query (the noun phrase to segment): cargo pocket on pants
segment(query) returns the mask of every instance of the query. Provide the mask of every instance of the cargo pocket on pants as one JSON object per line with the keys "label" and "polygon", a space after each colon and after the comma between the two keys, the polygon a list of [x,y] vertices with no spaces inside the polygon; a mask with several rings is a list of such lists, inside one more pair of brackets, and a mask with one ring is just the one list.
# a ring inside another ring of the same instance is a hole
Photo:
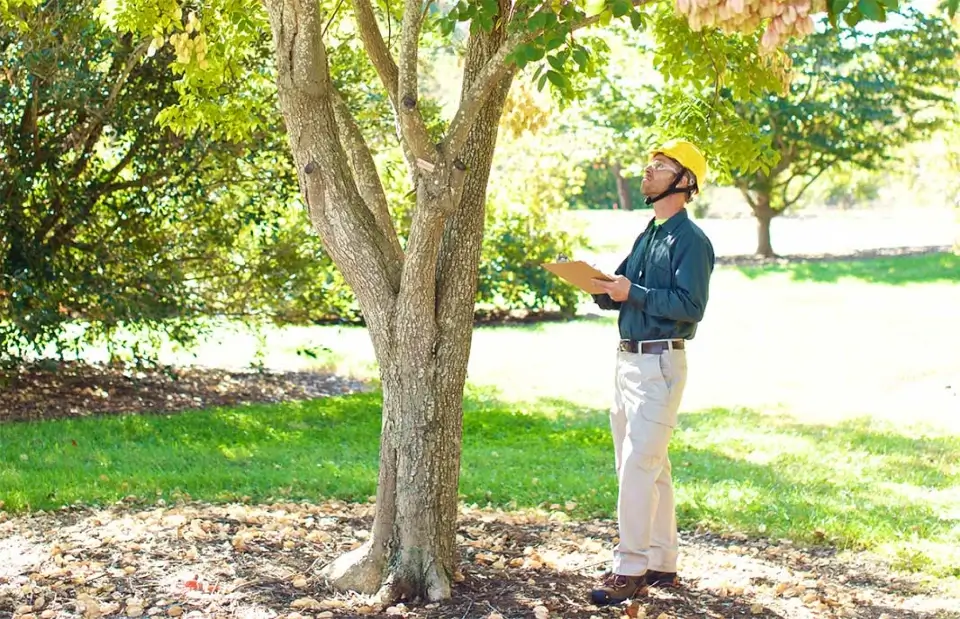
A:
{"label": "cargo pocket on pants", "polygon": [[641,362],[643,366],[641,373],[645,379],[641,387],[645,395],[644,401],[639,411],[642,418],[646,421],[664,426],[671,429],[675,428],[677,424],[677,412],[671,405],[670,390],[667,381],[669,374],[669,367],[664,367],[663,355],[643,355]]}

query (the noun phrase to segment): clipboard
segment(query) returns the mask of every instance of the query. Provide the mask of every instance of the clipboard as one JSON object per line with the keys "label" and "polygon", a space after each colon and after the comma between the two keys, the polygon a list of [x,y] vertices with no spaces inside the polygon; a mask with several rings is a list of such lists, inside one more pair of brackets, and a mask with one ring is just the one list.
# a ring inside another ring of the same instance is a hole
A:
{"label": "clipboard", "polygon": [[605,292],[590,280],[595,278],[607,281],[614,281],[612,278],[583,261],[559,261],[561,262],[545,263],[540,266],[544,268],[584,291],[590,294],[601,294]]}

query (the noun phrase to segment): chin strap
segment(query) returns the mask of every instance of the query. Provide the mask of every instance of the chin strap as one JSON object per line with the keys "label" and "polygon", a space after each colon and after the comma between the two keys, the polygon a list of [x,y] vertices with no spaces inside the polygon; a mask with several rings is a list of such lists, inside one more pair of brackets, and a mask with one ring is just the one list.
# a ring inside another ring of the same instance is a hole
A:
{"label": "chin strap", "polygon": [[698,191],[696,183],[687,187],[679,188],[678,185],[687,172],[681,170],[677,175],[669,187],[663,192],[657,196],[645,198],[645,204],[649,206],[660,200],[670,195],[681,193],[685,193],[689,196],[691,192]]}

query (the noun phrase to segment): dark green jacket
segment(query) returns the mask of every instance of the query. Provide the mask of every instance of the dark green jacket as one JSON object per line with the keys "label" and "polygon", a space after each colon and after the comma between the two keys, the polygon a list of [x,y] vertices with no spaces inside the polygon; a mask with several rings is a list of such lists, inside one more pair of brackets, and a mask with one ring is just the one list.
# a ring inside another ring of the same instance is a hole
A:
{"label": "dark green jacket", "polygon": [[619,327],[621,339],[633,340],[692,339],[703,316],[708,302],[709,281],[715,265],[715,254],[711,243],[706,235],[689,217],[685,208],[657,227],[653,218],[635,242],[632,251],[616,270],[615,274],[626,276],[632,283],[628,300],[616,303],[606,294],[593,296],[601,309],[619,309]]}

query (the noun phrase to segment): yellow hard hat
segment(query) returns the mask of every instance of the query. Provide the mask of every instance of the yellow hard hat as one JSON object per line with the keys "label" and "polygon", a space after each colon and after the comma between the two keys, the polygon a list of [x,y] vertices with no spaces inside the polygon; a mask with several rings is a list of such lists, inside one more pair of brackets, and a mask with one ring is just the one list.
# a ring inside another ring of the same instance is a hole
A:
{"label": "yellow hard hat", "polygon": [[707,171],[707,165],[705,157],[699,148],[689,141],[675,139],[666,142],[649,154],[651,158],[657,154],[662,154],[675,160],[690,171],[695,175],[698,188],[702,188],[705,182]]}

